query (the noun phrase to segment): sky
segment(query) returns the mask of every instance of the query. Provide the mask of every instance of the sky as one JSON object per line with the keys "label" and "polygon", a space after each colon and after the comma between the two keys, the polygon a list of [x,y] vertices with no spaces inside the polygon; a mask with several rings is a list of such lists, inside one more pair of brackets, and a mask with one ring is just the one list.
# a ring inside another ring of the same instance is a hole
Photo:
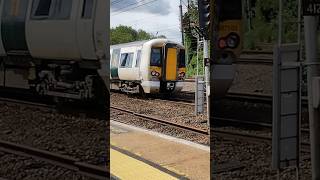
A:
{"label": "sky", "polygon": [[[165,35],[168,39],[176,41],[181,43],[180,20],[180,13],[179,8],[180,0],[111,0],[111,27],[115,27],[121,25],[130,26],[137,30],[140,29],[144,30],[155,35]],[[187,0],[183,0],[183,9],[185,13],[186,8],[186,4]]]}

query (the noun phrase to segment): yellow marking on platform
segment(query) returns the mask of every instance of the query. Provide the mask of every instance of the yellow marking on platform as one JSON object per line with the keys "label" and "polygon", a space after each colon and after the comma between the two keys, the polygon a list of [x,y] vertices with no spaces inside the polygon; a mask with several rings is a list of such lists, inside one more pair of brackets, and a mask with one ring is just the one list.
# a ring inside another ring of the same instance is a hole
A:
{"label": "yellow marking on platform", "polygon": [[123,180],[131,179],[146,180],[151,180],[149,179],[156,180],[171,180],[178,179],[152,166],[141,161],[135,159],[127,155],[117,151],[111,148],[110,151],[111,173],[115,176]]}

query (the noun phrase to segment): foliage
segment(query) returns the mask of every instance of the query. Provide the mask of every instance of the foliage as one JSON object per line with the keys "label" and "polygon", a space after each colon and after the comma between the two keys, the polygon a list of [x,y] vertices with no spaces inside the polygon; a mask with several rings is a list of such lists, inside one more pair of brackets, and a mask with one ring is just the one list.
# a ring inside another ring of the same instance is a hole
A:
{"label": "foliage", "polygon": [[[260,43],[268,43],[273,44],[277,42],[278,38],[278,24],[279,20],[278,15],[279,10],[278,9],[278,1],[270,0],[251,0],[251,6],[252,4],[251,10],[254,15],[251,20],[252,20],[252,24],[249,30],[247,26],[245,33],[245,37],[244,42],[245,40],[244,48],[248,48],[252,49],[256,47]],[[297,10],[297,0],[284,0],[283,5],[283,11],[282,15],[283,21],[283,36],[282,41],[286,43],[295,42],[297,39],[297,26],[298,28],[297,19],[297,15],[298,17]]]}
{"label": "foliage", "polygon": [[199,75],[203,75],[204,74],[203,61],[203,52],[201,51],[199,51],[199,55],[198,68],[200,69],[197,69],[197,56],[196,52],[194,56],[192,56],[192,57],[189,63],[188,62],[187,71],[187,77],[191,77],[197,75],[197,70],[199,74]]}
{"label": "foliage", "polygon": [[110,34],[111,44],[111,45],[125,43],[143,40],[146,40],[156,38],[164,38],[166,37],[162,35],[158,36],[155,36],[145,31],[140,29],[138,30],[133,29],[132,27],[120,25],[121,26],[119,26],[115,28],[111,28]]}
{"label": "foliage", "polygon": [[[196,5],[197,1],[191,1],[189,5],[188,11],[183,15],[183,28],[185,35],[185,48],[187,49],[188,53],[187,75],[189,77],[193,76],[197,74],[197,65],[196,67],[197,61],[196,63],[197,55],[197,39],[193,34],[193,27],[191,26],[197,26],[198,24],[198,10]],[[199,55],[199,72],[200,76],[203,72],[203,68],[202,63],[203,62],[202,57],[202,53],[200,50]]]}
{"label": "foliage", "polygon": [[[278,22],[279,2],[274,0],[250,0],[250,6],[248,9],[247,4],[245,4],[246,8],[247,13],[243,14],[244,34],[244,49],[256,49],[258,46],[266,44],[273,44],[277,42],[278,38]],[[197,0],[191,0],[188,11],[184,14],[183,21],[183,27],[185,34],[185,45],[188,51],[189,62],[187,68],[188,66],[188,75],[191,76],[195,74],[196,70],[196,55],[197,39],[192,34],[192,26],[198,26],[198,17]],[[297,4],[298,0],[283,0],[283,15],[282,13],[283,21],[283,43],[291,43],[297,41],[297,30],[298,24],[296,23],[297,19]],[[250,17],[251,23],[249,28],[248,26],[248,21],[249,17],[247,16],[248,10],[249,10],[253,16]],[[202,53],[200,52],[199,60],[203,59],[202,58]],[[202,66],[201,67],[200,72],[202,72]],[[245,3],[248,1],[243,1]]]}

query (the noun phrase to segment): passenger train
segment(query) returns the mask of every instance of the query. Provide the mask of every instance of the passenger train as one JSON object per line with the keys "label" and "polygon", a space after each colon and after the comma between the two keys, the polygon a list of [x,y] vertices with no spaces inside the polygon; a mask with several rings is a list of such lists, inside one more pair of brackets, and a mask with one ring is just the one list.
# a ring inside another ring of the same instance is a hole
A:
{"label": "passenger train", "polygon": [[21,89],[31,91],[39,95],[54,97],[58,99],[68,99],[90,102],[96,102],[102,106],[106,105],[108,81],[108,54],[106,50],[107,32],[109,17],[108,10],[109,2],[105,0],[2,0],[0,3],[0,23],[1,27],[0,40],[0,85],[1,89]]}
{"label": "passenger train", "polygon": [[183,81],[186,75],[185,49],[181,44],[165,39],[154,39],[117,45],[112,45],[110,49],[111,59],[110,63],[111,71],[110,75],[111,85],[111,89],[117,89],[125,92],[134,93],[152,94],[163,93],[172,93],[180,91],[183,86]]}

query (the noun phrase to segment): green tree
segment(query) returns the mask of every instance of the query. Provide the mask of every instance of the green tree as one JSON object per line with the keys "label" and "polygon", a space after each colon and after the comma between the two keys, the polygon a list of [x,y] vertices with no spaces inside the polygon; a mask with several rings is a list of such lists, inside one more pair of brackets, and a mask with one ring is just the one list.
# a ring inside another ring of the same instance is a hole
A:
{"label": "green tree", "polygon": [[[270,0],[254,0],[254,6],[250,9],[253,9],[255,15],[252,19],[252,27],[250,31],[246,28],[245,37],[245,48],[254,48],[260,43],[268,43],[272,44],[276,43],[278,36],[278,11],[279,13],[278,1]],[[283,11],[282,15],[283,19],[283,42],[289,43],[296,42],[297,38],[297,26],[298,28],[297,19],[298,15],[297,0],[285,0],[283,4]]]}
{"label": "green tree", "polygon": [[140,29],[138,30],[136,30],[129,26],[120,25],[120,26],[113,28],[112,27],[110,33],[111,45],[125,43],[143,40],[146,40],[156,38],[166,38],[166,37],[162,35],[158,36],[155,36],[145,31]]}

